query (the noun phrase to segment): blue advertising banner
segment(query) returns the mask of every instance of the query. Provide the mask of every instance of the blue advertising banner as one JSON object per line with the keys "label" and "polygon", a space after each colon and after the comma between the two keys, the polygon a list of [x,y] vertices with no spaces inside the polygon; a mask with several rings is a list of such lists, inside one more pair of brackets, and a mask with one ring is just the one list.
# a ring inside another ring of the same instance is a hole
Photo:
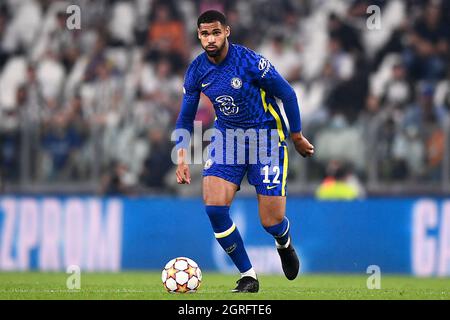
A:
{"label": "blue advertising banner", "polygon": [[[114,198],[82,197],[0,197],[0,270],[32,270],[55,271],[64,270],[70,265],[77,265],[84,271],[112,271],[146,269],[160,270],[173,257],[186,256],[195,260],[204,270],[224,272],[237,272],[231,261],[217,244],[200,198],[186,199],[167,197]],[[374,199],[346,202],[318,201],[314,199],[289,197],[287,203],[287,215],[290,220],[292,239],[301,259],[302,272],[365,273],[369,266],[378,266],[382,272],[408,274],[420,276],[450,276],[450,199]],[[254,198],[237,198],[231,207],[231,215],[244,239],[248,253],[257,272],[262,273],[281,273],[281,267],[272,237],[264,231],[259,221],[257,203]]]}

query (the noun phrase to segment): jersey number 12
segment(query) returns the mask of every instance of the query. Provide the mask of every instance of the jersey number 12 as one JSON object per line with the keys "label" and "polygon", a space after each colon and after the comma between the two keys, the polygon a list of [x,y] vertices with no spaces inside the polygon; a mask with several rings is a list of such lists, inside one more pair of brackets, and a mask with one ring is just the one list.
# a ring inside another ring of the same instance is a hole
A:
{"label": "jersey number 12", "polygon": [[[274,166],[272,169],[272,170],[275,175],[272,181],[272,183],[277,184],[281,183],[280,182],[279,177],[280,173],[280,169],[279,166]],[[271,183],[271,182],[269,178],[269,167],[267,164],[264,168],[263,166],[264,175],[265,179],[264,177],[263,183]]]}

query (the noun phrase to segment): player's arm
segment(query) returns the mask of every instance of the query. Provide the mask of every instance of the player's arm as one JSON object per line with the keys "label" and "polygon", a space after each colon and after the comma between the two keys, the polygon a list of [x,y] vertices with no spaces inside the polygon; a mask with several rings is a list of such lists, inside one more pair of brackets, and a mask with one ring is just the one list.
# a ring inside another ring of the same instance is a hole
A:
{"label": "player's arm", "polygon": [[291,132],[290,136],[298,153],[302,155],[304,157],[312,156],[314,153],[314,147],[308,140],[308,139],[304,137],[301,131],[299,132]]}
{"label": "player's arm", "polygon": [[[258,64],[258,71],[256,75],[256,79],[261,87],[267,92],[274,96],[279,98],[282,102],[288,119],[291,134],[290,135],[296,149],[298,153],[304,157],[312,156],[314,152],[314,146],[303,135],[301,129],[301,120],[297,97],[295,92],[291,85],[288,83],[266,59],[260,57]],[[266,67],[264,68],[260,68],[261,65]],[[264,59],[265,63],[261,60]]]}
{"label": "player's arm", "polygon": [[190,172],[189,167],[185,160],[186,156],[187,149],[181,148],[177,151],[178,160],[176,173],[177,183],[180,184],[190,184]]}
{"label": "player's arm", "polygon": [[180,112],[176,122],[176,134],[177,162],[176,176],[178,184],[190,184],[191,179],[189,167],[186,160],[186,157],[190,141],[190,136],[193,130],[193,123],[197,112],[200,95],[200,90],[198,90],[193,79],[192,72],[192,64],[187,72],[183,89],[183,99]]}

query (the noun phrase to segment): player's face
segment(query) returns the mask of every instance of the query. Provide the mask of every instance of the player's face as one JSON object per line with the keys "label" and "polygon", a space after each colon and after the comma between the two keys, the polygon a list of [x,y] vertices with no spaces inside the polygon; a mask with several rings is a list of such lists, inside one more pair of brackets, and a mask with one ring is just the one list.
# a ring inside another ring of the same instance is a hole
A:
{"label": "player's face", "polygon": [[230,30],[229,26],[223,26],[220,22],[216,22],[208,23],[202,23],[198,29],[198,37],[200,40],[203,48],[210,57],[216,57],[220,55],[222,51],[226,44],[227,38],[230,34]]}

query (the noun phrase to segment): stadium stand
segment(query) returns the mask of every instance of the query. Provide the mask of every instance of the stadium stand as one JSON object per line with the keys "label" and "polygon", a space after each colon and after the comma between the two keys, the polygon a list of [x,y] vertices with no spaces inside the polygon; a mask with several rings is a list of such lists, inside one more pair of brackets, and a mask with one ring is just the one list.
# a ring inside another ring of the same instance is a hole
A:
{"label": "stadium stand", "polygon": [[[448,1],[384,0],[370,1],[263,0],[241,1],[197,0],[176,1],[172,0],[94,0],[55,1],[45,0],[5,0],[0,3],[0,185],[3,191],[29,192],[49,190],[104,193],[177,192],[170,154],[172,148],[170,137],[180,106],[184,73],[190,60],[202,51],[196,40],[195,16],[206,9],[219,9],[227,13],[232,30],[231,41],[245,45],[265,55],[292,84],[299,98],[304,130],[316,146],[316,157],[306,160],[290,153],[290,193],[312,193],[325,176],[330,162],[339,161],[352,168],[368,193],[413,193],[418,190],[435,193],[448,191],[450,186],[449,110],[450,106],[450,5]],[[81,30],[69,30],[66,25],[68,5],[78,5],[81,9]],[[215,119],[209,100],[202,99],[197,117],[207,129]],[[367,28],[368,5],[377,5],[381,10],[381,30]],[[192,167],[193,179],[200,186],[201,165]],[[199,194],[200,187],[183,191]]]}

